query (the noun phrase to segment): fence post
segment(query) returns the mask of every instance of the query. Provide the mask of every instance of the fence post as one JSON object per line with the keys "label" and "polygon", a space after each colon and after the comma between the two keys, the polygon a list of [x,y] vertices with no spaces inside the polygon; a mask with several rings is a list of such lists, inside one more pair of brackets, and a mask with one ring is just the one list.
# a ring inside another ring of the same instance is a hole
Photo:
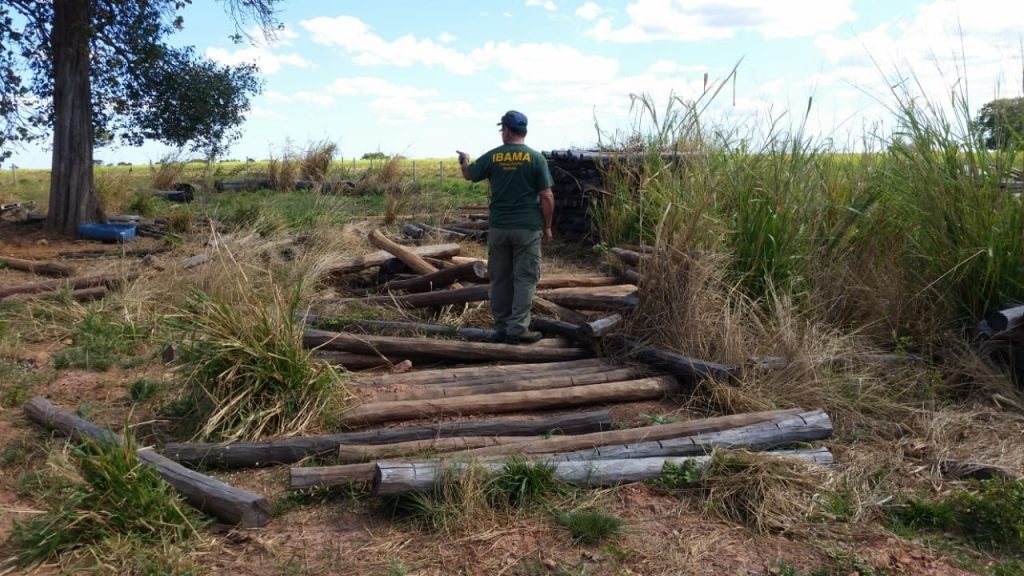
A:
{"label": "fence post", "polygon": [[439,176],[440,186],[443,190],[444,184],[444,171],[443,160],[439,161]]}
{"label": "fence post", "polygon": [[417,181],[416,161],[414,158],[412,161],[412,178],[414,183],[418,182]]}
{"label": "fence post", "polygon": [[17,166],[12,164],[11,168],[13,181],[14,186],[17,186],[18,182],[17,181],[17,177],[16,172]]}

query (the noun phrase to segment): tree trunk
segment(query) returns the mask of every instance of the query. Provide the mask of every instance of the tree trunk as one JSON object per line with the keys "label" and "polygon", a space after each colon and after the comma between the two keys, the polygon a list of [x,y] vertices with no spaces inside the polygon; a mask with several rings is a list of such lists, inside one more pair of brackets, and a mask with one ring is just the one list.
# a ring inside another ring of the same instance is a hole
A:
{"label": "tree trunk", "polygon": [[[552,468],[554,477],[568,484],[597,487],[637,482],[660,477],[666,463],[679,466],[691,463],[698,472],[710,462],[711,456],[693,456],[689,457],[666,457],[568,462],[537,462],[549,464]],[[377,462],[373,480],[373,495],[378,496],[389,496],[411,492],[425,492],[433,490],[446,474],[459,474],[471,465],[480,466],[492,472],[500,472],[505,466],[505,462],[487,462],[472,464],[457,462],[422,461],[418,462]],[[830,465],[834,460],[826,447],[808,449],[762,452],[762,456],[794,458],[818,465]]]}
{"label": "tree trunk", "polygon": [[654,377],[629,381],[547,390],[537,390],[501,393],[481,396],[465,396],[433,400],[413,401],[373,402],[357,405],[340,415],[340,422],[347,425],[367,425],[393,421],[471,414],[492,414],[608,403],[660,399],[678,390],[678,386],[673,377]]}
{"label": "tree trunk", "polygon": [[164,455],[183,464],[235,468],[294,463],[311,456],[329,455],[337,450],[340,445],[358,444],[369,445],[391,444],[441,438],[503,435],[525,437],[552,434],[586,434],[612,429],[612,420],[608,409],[564,414],[541,418],[505,420],[499,419],[442,422],[426,426],[392,428],[307,437],[288,438],[263,442],[236,442],[228,444],[198,443],[168,443],[164,449]]}
{"label": "tree trunk", "polygon": [[54,20],[51,36],[53,59],[54,88],[53,101],[54,127],[51,176],[47,227],[50,231],[69,236],[77,236],[77,223],[105,222],[105,216],[95,192],[93,180],[93,134],[90,76],[90,60],[91,0],[55,0],[53,4]]}
{"label": "tree trunk", "polygon": [[[193,506],[226,522],[247,527],[258,527],[266,525],[271,520],[271,506],[264,496],[236,488],[213,478],[188,469],[148,449],[142,449],[137,452],[138,459],[153,466],[164,480],[178,490]],[[58,408],[42,397],[35,397],[22,407],[29,419],[45,427],[58,430],[75,441],[86,439],[123,444],[123,438],[119,435]]]}

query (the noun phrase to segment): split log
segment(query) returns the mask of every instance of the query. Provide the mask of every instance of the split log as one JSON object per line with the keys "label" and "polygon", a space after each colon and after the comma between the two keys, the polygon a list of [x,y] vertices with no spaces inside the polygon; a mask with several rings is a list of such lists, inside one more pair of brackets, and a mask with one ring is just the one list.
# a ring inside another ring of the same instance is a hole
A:
{"label": "split log", "polygon": [[470,384],[458,386],[419,386],[393,391],[385,391],[374,396],[374,401],[399,401],[435,399],[475,395],[563,388],[628,380],[649,376],[651,371],[645,367],[624,367],[616,370],[592,372],[584,374],[548,375],[539,378],[517,379],[506,379],[501,381],[479,384]]}
{"label": "split log", "polygon": [[[699,472],[710,462],[712,456],[692,456],[686,457],[652,458],[569,462],[553,462],[537,461],[551,466],[554,477],[568,484],[593,487],[618,485],[643,481],[659,477],[667,463],[678,466],[691,465]],[[374,474],[372,493],[377,496],[389,496],[412,492],[427,492],[433,490],[442,479],[451,474],[460,474],[471,466],[479,466],[492,472],[499,472],[507,465],[502,462],[484,462],[469,464],[460,462],[450,463],[439,461],[398,462],[386,461],[377,463]],[[820,447],[811,449],[762,452],[762,456],[769,458],[794,458],[814,465],[830,465],[834,460],[827,448]]]}
{"label": "split log", "polygon": [[320,467],[294,467],[290,469],[290,480],[289,487],[294,490],[321,488],[367,482],[372,482],[376,471],[377,463],[366,463]]}
{"label": "split log", "polygon": [[461,281],[465,281],[477,283],[483,283],[489,281],[488,272],[485,264],[480,261],[473,261],[438,270],[433,273],[421,275],[405,280],[393,280],[384,284],[382,288],[388,291],[392,290],[414,292],[430,291],[448,287]]}
{"label": "split log", "polygon": [[535,295],[532,305],[532,308],[545,315],[553,317],[556,319],[575,324],[581,324],[587,322],[587,317],[580,313],[542,297]]}
{"label": "split log", "polygon": [[556,415],[542,418],[508,420],[497,418],[467,421],[451,421],[423,426],[382,429],[307,437],[288,438],[263,442],[237,442],[226,444],[200,443],[168,443],[163,450],[164,455],[183,464],[194,466],[199,465],[227,468],[237,468],[294,463],[308,457],[332,454],[342,445],[354,444],[365,445],[393,444],[437,438],[495,436],[513,436],[524,437],[551,434],[585,434],[612,429],[611,415],[608,409]]}
{"label": "split log", "polygon": [[537,390],[504,393],[480,396],[464,396],[432,400],[414,401],[373,402],[358,405],[340,415],[341,423],[348,425],[367,425],[399,420],[471,414],[489,414],[568,407],[617,402],[624,402],[659,399],[676,391],[679,387],[673,378],[664,376],[627,381],[548,390]]}
{"label": "split log", "polygon": [[[478,448],[444,450],[451,452],[446,457],[467,460],[487,457],[516,455],[530,456],[588,449],[600,446],[669,439],[713,432],[773,421],[780,421],[801,411],[798,410],[777,410],[771,411],[724,416],[660,425],[573,435],[567,436],[563,435],[529,439],[504,437],[502,441]],[[353,444],[342,446],[339,454],[340,462],[357,462],[367,458],[396,457],[412,455],[424,450],[424,444],[417,442],[403,442],[386,445],[374,444],[357,445]],[[434,450],[441,451],[440,447],[434,446]]]}
{"label": "split log", "polygon": [[545,290],[538,290],[537,295],[562,307],[580,310],[628,311],[634,309],[639,303],[636,285],[611,285],[611,286],[588,288],[564,288]]}
{"label": "split log", "polygon": [[414,271],[420,274],[429,274],[437,272],[438,270],[413,251],[398,244],[390,240],[382,233],[377,228],[369,233],[369,240],[376,246],[391,253]]}
{"label": "split log", "polygon": [[59,277],[69,277],[74,275],[74,269],[65,265],[49,262],[42,262],[9,257],[0,257],[0,268],[5,267],[12,269],[24,271],[40,275]]}
{"label": "split log", "polygon": [[615,368],[619,366],[601,358],[586,359],[557,362],[547,362],[490,366],[478,366],[425,370],[403,374],[358,375],[355,379],[356,385],[382,386],[396,383],[411,384],[449,383],[457,385],[484,377],[496,377],[503,379],[518,377],[526,374],[547,373],[582,368],[596,367],[600,370]]}
{"label": "split log", "polygon": [[[342,275],[381,265],[395,257],[392,253],[386,250],[380,251],[361,256],[344,259],[327,270],[327,274],[333,276]],[[461,247],[455,243],[445,244],[420,246],[407,249],[412,253],[422,258],[428,257],[437,258],[448,258],[459,254]]]}
{"label": "split log", "polygon": [[606,446],[573,452],[564,452],[557,455],[561,460],[582,460],[682,456],[708,453],[713,449],[728,449],[739,448],[755,450],[763,450],[794,443],[828,439],[833,433],[832,421],[824,411],[816,410],[788,416],[782,419],[686,437]]}
{"label": "split log", "polygon": [[[195,507],[225,522],[246,527],[258,527],[266,525],[271,520],[271,507],[267,499],[260,495],[233,487],[220,481],[189,469],[149,449],[142,449],[137,452],[138,460],[154,467],[164,480],[175,488]],[[121,436],[58,408],[42,397],[35,397],[24,405],[25,414],[31,420],[45,427],[55,429],[68,436],[74,441],[80,442],[87,439],[120,445],[125,442]]]}
{"label": "split log", "polygon": [[470,287],[402,295],[395,295],[371,297],[353,300],[367,305],[390,306],[401,308],[423,308],[456,305],[489,300],[489,285]]}
{"label": "split log", "polygon": [[613,315],[579,325],[579,330],[582,335],[587,338],[601,338],[622,324],[624,318],[619,314],[611,314]]}
{"label": "split log", "polygon": [[0,300],[16,294],[27,294],[57,291],[68,288],[74,290],[104,286],[112,290],[120,286],[123,282],[135,279],[139,274],[133,273],[124,276],[106,275],[101,275],[54,280],[0,289]]}
{"label": "split log", "polygon": [[424,338],[396,337],[362,335],[306,329],[303,339],[305,347],[365,354],[378,354],[400,356],[416,359],[452,360],[462,362],[485,361],[509,361],[532,362],[559,361],[584,358],[591,355],[590,351],[579,348],[552,348]]}
{"label": "split log", "polygon": [[733,379],[739,372],[739,367],[734,365],[726,365],[687,357],[668,350],[643,345],[639,341],[626,336],[613,335],[603,338],[603,343],[619,350],[623,353],[632,358],[661,369],[681,378],[693,380],[699,380],[705,378],[712,378],[725,381]]}

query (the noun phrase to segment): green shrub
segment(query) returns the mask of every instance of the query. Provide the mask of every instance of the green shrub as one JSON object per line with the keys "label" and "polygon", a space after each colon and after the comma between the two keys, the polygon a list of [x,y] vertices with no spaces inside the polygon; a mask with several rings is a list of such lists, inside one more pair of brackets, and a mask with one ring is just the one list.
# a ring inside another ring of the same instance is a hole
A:
{"label": "green shrub", "polygon": [[623,532],[624,522],[618,517],[599,510],[587,509],[573,512],[556,512],[555,516],[558,522],[569,531],[575,544],[583,544],[587,545],[596,544],[619,535]]}
{"label": "green shrub", "polygon": [[104,371],[116,364],[125,362],[126,358],[134,353],[141,338],[140,331],[134,324],[105,317],[100,311],[90,310],[83,320],[75,325],[71,333],[72,344],[54,356],[54,364],[57,369],[80,368],[97,371]]}

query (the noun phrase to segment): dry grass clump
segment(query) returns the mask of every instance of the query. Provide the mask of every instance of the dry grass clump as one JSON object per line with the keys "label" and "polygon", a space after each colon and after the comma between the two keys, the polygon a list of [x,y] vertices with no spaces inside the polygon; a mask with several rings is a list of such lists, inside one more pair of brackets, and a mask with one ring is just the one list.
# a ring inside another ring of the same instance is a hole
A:
{"label": "dry grass clump", "polygon": [[180,182],[185,171],[186,163],[174,155],[162,158],[156,165],[150,164],[150,185],[153,190],[172,190],[175,183]]}
{"label": "dry grass clump", "polygon": [[130,203],[134,194],[131,174],[123,171],[96,170],[94,178],[94,185],[96,193],[104,209],[109,212],[123,212]]}
{"label": "dry grass clump", "polygon": [[318,142],[310,144],[300,159],[300,172],[301,178],[312,181],[317,188],[322,187],[329,171],[335,155],[337,151],[337,144],[327,141]]}
{"label": "dry grass clump", "polygon": [[271,157],[268,161],[267,167],[268,171],[268,176],[274,190],[281,191],[290,191],[294,190],[302,167],[301,161],[288,151],[281,159]]}

